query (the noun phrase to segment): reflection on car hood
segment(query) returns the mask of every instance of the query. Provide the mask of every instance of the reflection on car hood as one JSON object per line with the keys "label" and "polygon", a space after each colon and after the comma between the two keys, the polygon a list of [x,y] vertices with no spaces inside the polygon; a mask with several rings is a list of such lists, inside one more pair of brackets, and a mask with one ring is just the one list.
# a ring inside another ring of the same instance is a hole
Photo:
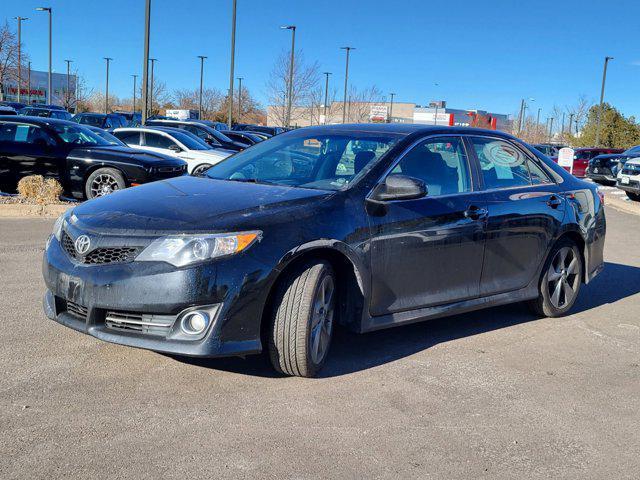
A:
{"label": "reflection on car hood", "polygon": [[184,176],[122,190],[113,194],[86,202],[74,209],[74,214],[78,219],[78,226],[95,232],[153,234],[189,232],[209,232],[256,228],[260,229],[266,222],[291,222],[295,211],[303,210],[307,215],[312,214],[320,199],[332,196],[336,192],[273,185],[217,180],[201,177]]}

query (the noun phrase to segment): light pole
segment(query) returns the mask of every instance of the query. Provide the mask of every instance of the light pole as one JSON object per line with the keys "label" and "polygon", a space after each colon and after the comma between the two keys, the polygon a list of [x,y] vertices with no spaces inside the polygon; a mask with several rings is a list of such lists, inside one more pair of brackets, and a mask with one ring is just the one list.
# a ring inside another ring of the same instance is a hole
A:
{"label": "light pole", "polygon": [[202,108],[203,86],[203,78],[204,60],[208,57],[204,56],[201,55],[197,57],[200,59],[200,75],[199,96],[199,111],[198,109],[199,115],[198,119],[202,119]]}
{"label": "light pole", "polygon": [[569,123],[568,130],[570,135],[572,135],[572,130],[573,118],[575,114],[574,113],[570,113],[569,116]]}
{"label": "light pole", "polygon": [[390,108],[388,118],[387,124],[392,122],[393,112],[394,98],[396,94],[397,93],[390,93]]}
{"label": "light pole", "polygon": [[232,129],[233,117],[233,100],[234,78],[235,49],[236,24],[237,0],[233,0],[232,5],[232,17],[231,40],[231,49],[230,72],[229,82],[228,103],[228,114],[227,123],[230,130]]}
{"label": "light pole", "polygon": [[537,113],[536,127],[538,127],[540,123],[540,117],[541,111],[541,107],[539,107]]}
{"label": "light pole", "polygon": [[155,62],[158,60],[155,58],[150,58],[149,60],[151,64],[150,82],[149,97],[149,113],[153,115],[153,107],[154,85],[154,68]]}
{"label": "light pole", "polygon": [[133,74],[131,75],[133,78],[133,104],[132,111],[135,115],[136,109],[136,87],[138,74]]}
{"label": "light pole", "polygon": [[552,138],[553,128],[554,117],[550,117],[550,121],[548,138],[548,142],[550,143]]}
{"label": "light pole", "polygon": [[281,29],[291,30],[292,34],[292,39],[289,70],[288,91],[287,109],[286,116],[286,127],[289,127],[291,122],[291,110],[292,106],[293,86],[294,66],[295,44],[296,25],[289,25],[287,26],[280,26]]}
{"label": "light pole", "polygon": [[354,47],[347,46],[341,47],[341,49],[346,50],[346,58],[345,81],[344,86],[343,107],[343,115],[342,124],[346,123],[347,98],[348,79],[350,51],[355,49]]}
{"label": "light pole", "polygon": [[565,112],[563,112],[562,115],[561,131],[561,135],[564,135],[565,127]]}
{"label": "light pole", "polygon": [[70,65],[73,61],[74,60],[65,59],[64,61],[66,62],[67,66],[67,81],[66,100],[66,104],[67,102],[66,108],[69,109],[71,104],[70,80]]}
{"label": "light pole", "polygon": [[144,38],[143,67],[142,90],[142,97],[141,122],[144,126],[148,115],[148,74],[149,52],[150,19],[151,0],[146,0],[145,7],[145,21]]}
{"label": "light pole", "polygon": [[109,100],[109,67],[110,63],[113,59],[109,57],[103,57],[106,62],[106,77],[105,98],[105,114],[109,113],[108,112]]}
{"label": "light pole", "polygon": [[18,22],[18,30],[17,28],[18,36],[18,85],[17,98],[17,102],[20,103],[21,99],[21,87],[22,83],[21,68],[22,67],[21,62],[21,25],[22,21],[28,20],[28,17],[16,16],[18,17],[14,17]]}
{"label": "light pole", "polygon": [[596,134],[595,145],[597,148],[600,144],[600,138],[601,120],[603,107],[606,77],[608,62],[614,58],[612,57],[606,56],[604,61],[603,74],[601,89],[599,108],[597,116]]}
{"label": "light pole", "polygon": [[31,102],[31,61],[29,61],[28,64],[28,90],[27,95],[28,103],[30,106]]}
{"label": "light pole", "polygon": [[238,77],[239,86],[238,87],[238,116],[237,121],[240,121],[241,114],[242,110],[241,111],[242,103],[242,96],[241,98],[242,92],[242,83],[243,77]]}
{"label": "light pole", "polygon": [[48,76],[48,80],[47,103],[52,105],[52,96],[51,98],[52,90],[52,7],[39,7],[35,9],[38,11],[44,11],[48,12],[49,22],[49,55]]}
{"label": "light pole", "polygon": [[324,123],[326,126],[327,122],[327,113],[328,93],[329,77],[331,74],[331,72],[324,72],[325,77],[325,88],[323,116],[324,114]]}

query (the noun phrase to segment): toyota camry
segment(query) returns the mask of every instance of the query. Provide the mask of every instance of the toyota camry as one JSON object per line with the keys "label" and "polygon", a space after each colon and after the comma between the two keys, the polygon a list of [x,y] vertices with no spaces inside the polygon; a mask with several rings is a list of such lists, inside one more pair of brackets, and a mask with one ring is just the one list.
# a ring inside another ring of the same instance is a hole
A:
{"label": "toyota camry", "polygon": [[48,318],[78,331],[109,342],[185,356],[208,357],[255,354],[266,350],[275,369],[284,374],[313,377],[326,361],[336,325],[366,332],[513,302],[526,302],[537,315],[554,317],[566,314],[574,305],[582,284],[590,282],[602,269],[606,225],[603,204],[597,187],[574,177],[517,138],[497,131],[414,125],[383,124],[319,126],[284,133],[215,164],[200,177],[179,177],[125,190],[77,206],[58,219],[45,248],[43,270],[46,287],[44,309]]}

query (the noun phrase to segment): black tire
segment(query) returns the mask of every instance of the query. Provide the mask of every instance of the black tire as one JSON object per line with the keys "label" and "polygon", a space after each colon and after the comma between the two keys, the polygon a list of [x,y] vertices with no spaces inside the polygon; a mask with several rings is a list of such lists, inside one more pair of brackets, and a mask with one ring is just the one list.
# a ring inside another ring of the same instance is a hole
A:
{"label": "black tire", "polygon": [[[576,243],[567,237],[557,242],[552,249],[544,265],[539,283],[539,296],[528,303],[532,311],[537,315],[549,317],[558,317],[567,313],[573,306],[578,296],[582,282],[584,265],[582,256]],[[566,257],[561,255],[566,252]]]}
{"label": "black tire", "polygon": [[199,165],[198,165],[192,170],[191,175],[194,176],[200,176],[208,169],[213,165],[209,164],[201,164]]}
{"label": "black tire", "polygon": [[105,167],[106,168],[98,168],[90,174],[85,183],[85,195],[87,199],[91,199],[109,194],[122,189],[126,188],[126,182],[122,173],[117,169]]}
{"label": "black tire", "polygon": [[[268,334],[268,345],[270,360],[275,369],[281,373],[293,376],[314,377],[325,363],[331,340],[336,313],[336,302],[337,288],[331,265],[323,261],[302,264],[283,278],[277,287],[273,303],[271,322]],[[319,304],[324,304],[324,314],[320,314]],[[331,285],[331,293],[327,294],[327,285]]]}
{"label": "black tire", "polygon": [[626,194],[628,198],[634,201],[640,201],[640,194],[629,192],[627,190]]}

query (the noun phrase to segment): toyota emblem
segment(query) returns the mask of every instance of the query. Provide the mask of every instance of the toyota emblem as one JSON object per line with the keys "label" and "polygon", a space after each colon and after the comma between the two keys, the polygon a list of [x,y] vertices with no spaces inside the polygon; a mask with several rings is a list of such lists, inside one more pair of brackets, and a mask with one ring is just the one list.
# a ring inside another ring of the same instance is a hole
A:
{"label": "toyota emblem", "polygon": [[83,255],[87,253],[89,251],[91,242],[90,243],[90,238],[86,235],[80,235],[75,241],[75,248],[78,254]]}

